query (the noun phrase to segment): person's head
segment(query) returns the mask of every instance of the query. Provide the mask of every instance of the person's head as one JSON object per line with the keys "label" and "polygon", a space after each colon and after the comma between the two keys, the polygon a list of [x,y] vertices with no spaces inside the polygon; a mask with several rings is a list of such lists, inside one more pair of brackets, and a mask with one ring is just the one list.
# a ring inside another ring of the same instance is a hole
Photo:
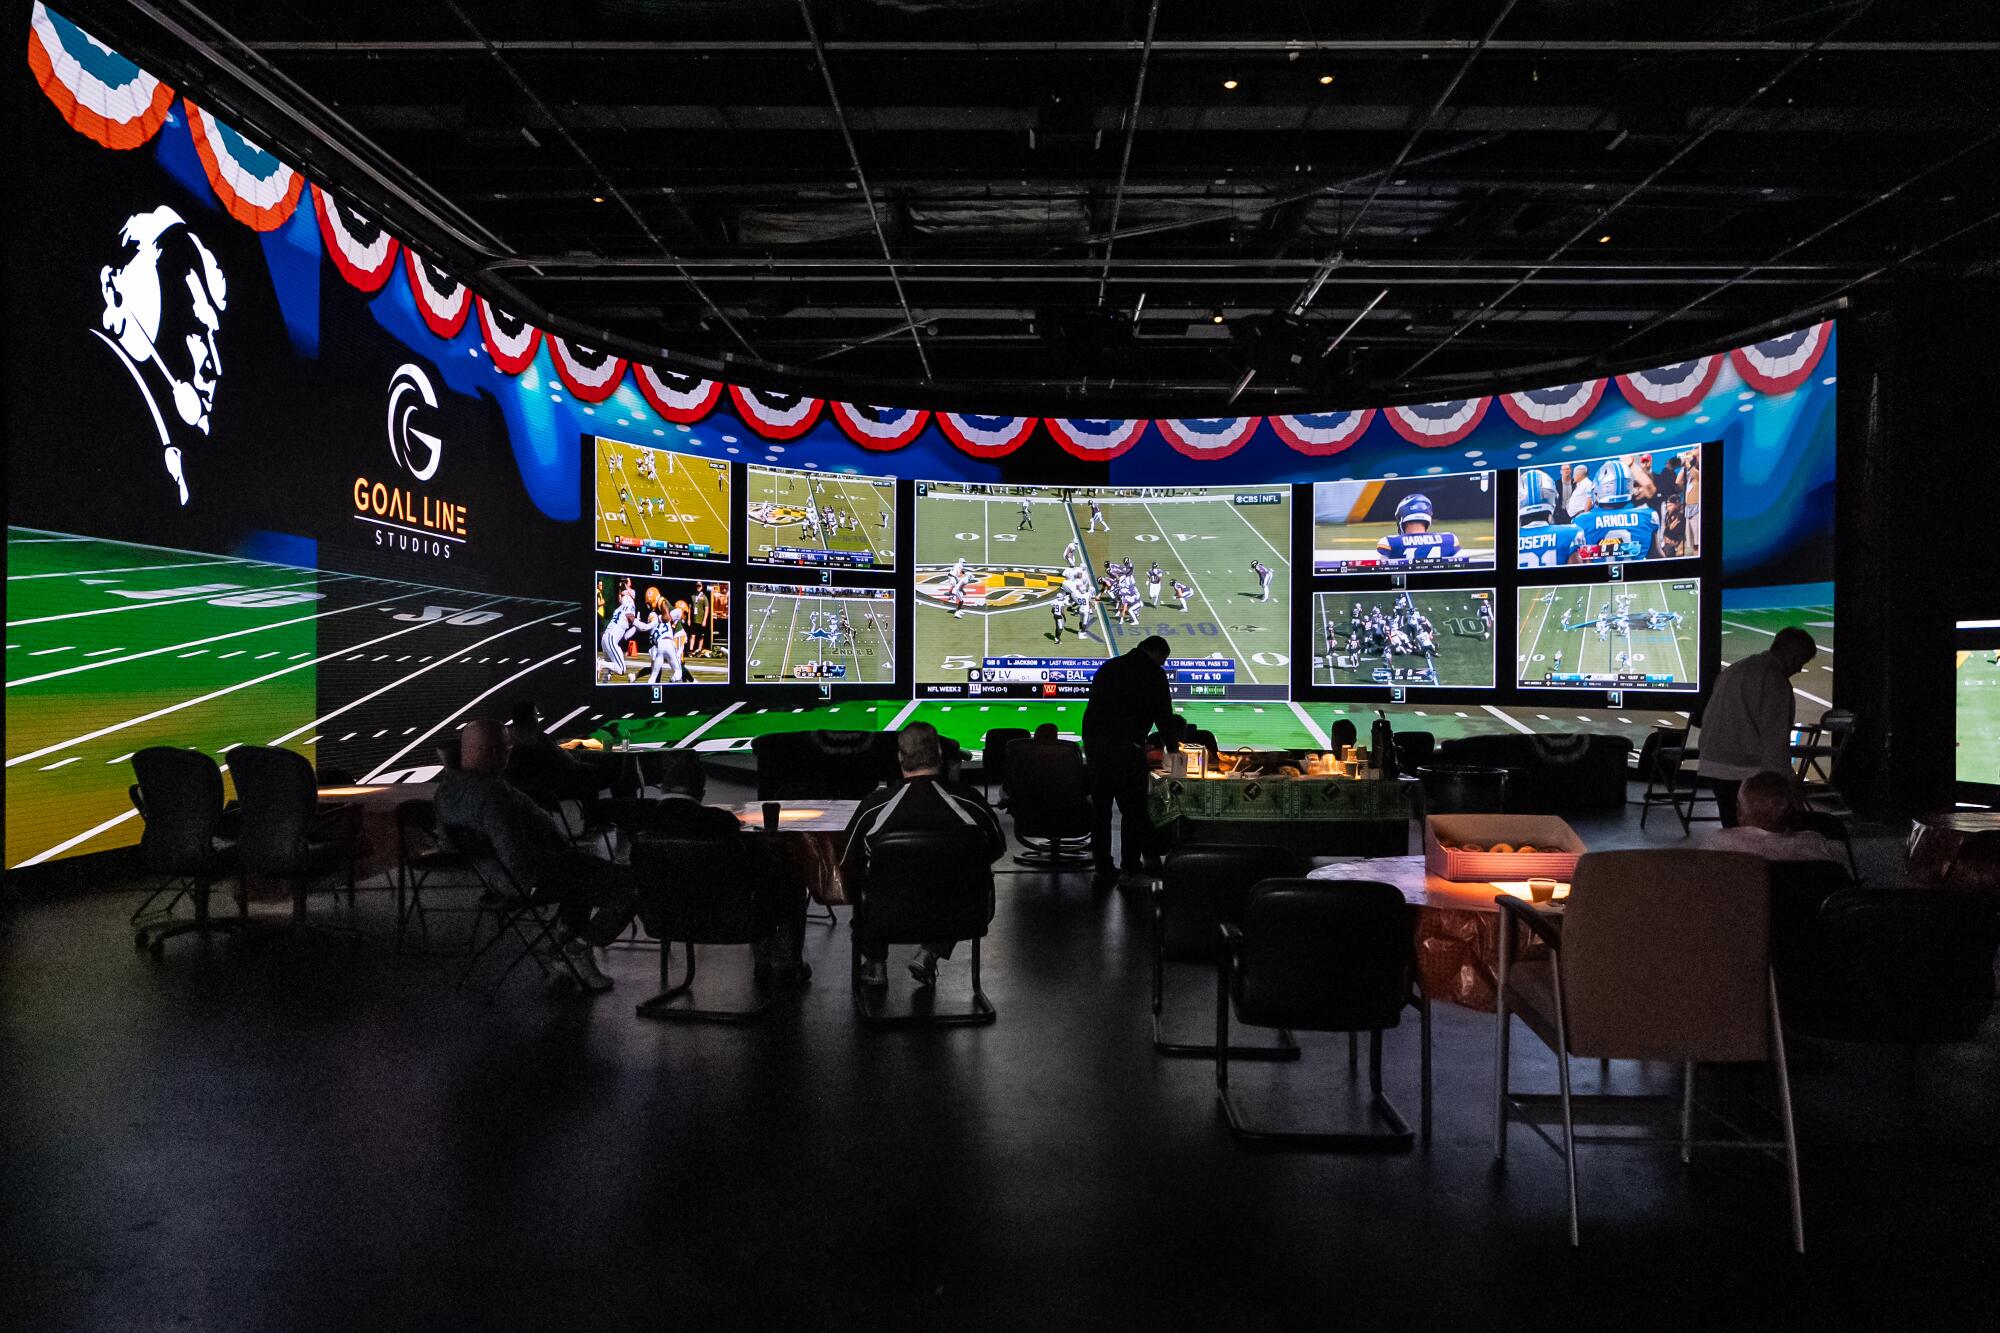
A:
{"label": "person's head", "polygon": [[227,283],[215,256],[172,208],[163,206],[128,218],[119,234],[117,262],[100,269],[101,326],[136,363],[153,363],[166,379],[177,416],[186,424],[206,433],[222,366],[217,343],[221,316],[227,305]]}
{"label": "person's head", "polygon": [[898,736],[898,756],[900,772],[906,777],[935,776],[942,769],[942,746],[936,729],[927,723],[914,723],[902,730]]}
{"label": "person's head", "polygon": [[1033,734],[1033,739],[1039,742],[1047,742],[1059,739],[1059,733],[1056,724],[1049,722],[1044,722],[1037,727]]}
{"label": "person's head", "polygon": [[1358,730],[1352,719],[1340,718],[1333,723],[1329,731],[1329,737],[1334,747],[1338,748],[1357,744]]}
{"label": "person's head", "polygon": [[1518,477],[1518,515],[1521,526],[1530,526],[1551,523],[1558,503],[1557,486],[1544,470],[1530,468],[1521,470]]}
{"label": "person's head", "polygon": [[1149,657],[1157,664],[1163,666],[1170,656],[1170,647],[1163,637],[1155,635],[1146,637],[1136,647],[1134,651]]}
{"label": "person's head", "polygon": [[1599,467],[1594,481],[1592,493],[1595,504],[1608,508],[1617,508],[1631,503],[1633,499],[1633,485],[1631,476],[1624,465],[1616,458],[1605,462]]}
{"label": "person's head", "polygon": [[511,748],[511,742],[507,728],[496,719],[480,719],[468,724],[460,734],[460,765],[463,770],[497,776],[505,771]]}
{"label": "person's head", "polygon": [[1783,666],[1787,675],[1797,675],[1817,654],[1817,643],[1808,632],[1796,626],[1788,626],[1779,630],[1775,636],[1769,651]]}
{"label": "person's head", "polygon": [[1784,773],[1769,771],[1759,773],[1742,782],[1737,796],[1737,815],[1739,823],[1745,826],[1776,832],[1789,831],[1799,808],[1799,800],[1792,779]]}
{"label": "person's head", "polygon": [[1585,484],[1589,478],[1589,468],[1587,464],[1578,463],[1573,466],[1571,477],[1572,486]]}
{"label": "person's head", "polygon": [[1397,531],[1404,533],[1427,533],[1433,521],[1434,507],[1429,497],[1421,493],[1412,493],[1399,501],[1394,512]]}
{"label": "person's head", "polygon": [[539,731],[543,725],[537,705],[532,699],[522,699],[514,706],[509,723],[515,728],[525,731]]}

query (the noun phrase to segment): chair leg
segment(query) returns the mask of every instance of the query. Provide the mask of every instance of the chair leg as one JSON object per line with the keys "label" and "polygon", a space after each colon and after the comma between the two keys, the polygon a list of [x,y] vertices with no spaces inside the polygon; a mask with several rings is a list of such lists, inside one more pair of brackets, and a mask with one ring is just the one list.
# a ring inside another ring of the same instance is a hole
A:
{"label": "chair leg", "polygon": [[1680,1157],[1684,1164],[1691,1162],[1691,1145],[1694,1102],[1695,1063],[1683,1062],[1683,1082],[1680,1121],[1681,1146]]}
{"label": "chair leg", "polygon": [[1774,975],[1768,981],[1773,1052],[1776,1068],[1784,1144],[1793,1246],[1795,1253],[1804,1253],[1802,1205],[1796,1138],[1787,1058]]}
{"label": "chair leg", "polygon": [[1429,998],[1425,996],[1419,999],[1420,1033],[1420,1120],[1422,1137],[1427,1151],[1431,1140],[1433,1095],[1432,1072],[1432,1042],[1431,1009]]}
{"label": "chair leg", "polygon": [[1574,1131],[1571,1082],[1567,1049],[1567,1029],[1562,1012],[1561,995],[1557,991],[1557,1024],[1560,1047],[1556,1052],[1559,1074],[1563,1151],[1568,1199],[1569,1244],[1574,1248],[1580,1245],[1575,1157],[1576,1145]]}
{"label": "chair leg", "polygon": [[1351,1032],[1348,1035],[1348,1068],[1351,1075],[1358,1070],[1359,1046],[1357,1033]]}
{"label": "chair leg", "polygon": [[1230,1052],[1228,1042],[1229,1005],[1228,964],[1225,960],[1218,960],[1217,981],[1216,1042],[1215,1046],[1216,1082],[1219,1092],[1225,1094],[1228,1086],[1228,1059]]}
{"label": "chair leg", "polygon": [[1494,1134],[1493,1151],[1495,1160],[1504,1162],[1506,1156],[1508,1122],[1511,1026],[1507,1000],[1511,932],[1503,914],[1499,929],[1498,971],[1496,1003]]}
{"label": "chair leg", "polygon": [[660,977],[662,989],[659,993],[636,1006],[636,1016],[657,1020],[723,1023],[745,1023],[759,1018],[771,1008],[773,999],[765,994],[755,1006],[741,1010],[723,1010],[673,1006],[673,1000],[690,994],[696,970],[696,955],[694,942],[684,941],[685,970],[683,979],[679,985],[671,984],[672,941],[663,939],[660,948]]}

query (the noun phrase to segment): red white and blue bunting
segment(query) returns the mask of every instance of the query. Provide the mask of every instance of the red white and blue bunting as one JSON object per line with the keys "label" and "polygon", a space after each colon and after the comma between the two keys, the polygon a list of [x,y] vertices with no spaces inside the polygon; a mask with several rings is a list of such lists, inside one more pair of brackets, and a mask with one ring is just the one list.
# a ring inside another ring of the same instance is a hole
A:
{"label": "red white and blue bunting", "polygon": [[1823,323],[1735,349],[1730,354],[1732,364],[1751,387],[1768,394],[1788,393],[1800,386],[1809,378],[1824,352],[1831,334],[1831,322]]}
{"label": "red white and blue bunting", "polygon": [[183,101],[195,147],[209,181],[223,207],[233,218],[257,231],[273,231],[289,219],[297,206],[305,177],[268,150],[184,97]]}
{"label": "red white and blue bunting", "polygon": [[930,415],[928,411],[841,402],[835,401],[830,406],[836,422],[849,439],[864,448],[875,451],[887,451],[901,448],[913,442],[922,431]]}
{"label": "red white and blue bunting", "polygon": [[633,362],[633,371],[643,397],[668,421],[679,424],[692,424],[706,417],[720,398],[724,386],[718,381]]}
{"label": "red white and blue bunting", "polygon": [[1666,418],[1680,415],[1690,410],[1705,397],[1719,372],[1724,358],[1719,353],[1692,360],[1618,376],[1617,383],[1628,402],[1642,414],[1656,418]]}
{"label": "red white and blue bunting", "polygon": [[1502,407],[1515,424],[1533,434],[1550,435],[1566,432],[1581,424],[1599,405],[1607,380],[1599,378],[1589,381],[1507,393],[1499,396]]}
{"label": "red white and blue bunting", "polygon": [[170,112],[175,96],[174,90],[67,19],[36,2],[31,9],[28,50],[29,64],[41,88],[71,127],[109,149],[131,149],[147,143],[160,129]]}
{"label": "red white and blue bunting", "polygon": [[1322,457],[1339,453],[1361,437],[1375,418],[1376,410],[1371,408],[1335,412],[1283,415],[1268,417],[1273,430],[1294,450],[1310,456]]}
{"label": "red white and blue bunting", "polygon": [[315,183],[312,188],[319,228],[330,258],[349,284],[364,292],[377,292],[393,273],[399,246],[397,241],[377,223]]}
{"label": "red white and blue bunting", "polygon": [[440,338],[449,339],[456,337],[463,328],[471,309],[472,293],[465,284],[406,246],[403,251],[409,285],[417,308],[427,327]]}
{"label": "red white and blue bunting", "polygon": [[534,360],[541,333],[539,329],[510,313],[493,306],[482,296],[476,299],[482,340],[489,355],[498,369],[510,375],[517,375],[527,368]]}
{"label": "red white and blue bunting", "polygon": [[1045,423],[1050,433],[1066,452],[1077,458],[1098,461],[1109,461],[1123,455],[1138,441],[1148,423],[1146,419],[1080,419],[1046,418]]}
{"label": "red white and blue bunting", "polygon": [[818,419],[824,400],[814,398],[730,385],[729,392],[740,416],[761,438],[774,441],[788,441],[804,435]]}
{"label": "red white and blue bunting", "polygon": [[1255,416],[1234,418],[1158,419],[1154,424],[1173,449],[1187,457],[1211,460],[1225,458],[1238,451],[1253,435],[1261,419]]}
{"label": "red white and blue bunting", "polygon": [[623,378],[627,363],[624,359],[580,344],[569,342],[552,334],[547,337],[552,359],[560,381],[578,400],[588,403],[602,402],[614,392]]}
{"label": "red white and blue bunting", "polygon": [[1420,447],[1442,447],[1458,443],[1476,428],[1490,404],[1490,398],[1482,397],[1391,407],[1383,410],[1393,429],[1405,440]]}
{"label": "red white and blue bunting", "polygon": [[1016,451],[1030,436],[1039,419],[1031,416],[995,416],[938,412],[936,418],[939,428],[958,449],[972,457],[987,460],[1003,457]]}

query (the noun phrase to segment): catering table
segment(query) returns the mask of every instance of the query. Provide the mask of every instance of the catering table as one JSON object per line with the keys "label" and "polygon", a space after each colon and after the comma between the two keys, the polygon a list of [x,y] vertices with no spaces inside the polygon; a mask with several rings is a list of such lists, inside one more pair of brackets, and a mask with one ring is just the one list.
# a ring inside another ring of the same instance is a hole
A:
{"label": "catering table", "polygon": [[2000,813],[1976,811],[1949,811],[1913,821],[1908,848],[1910,875],[1918,883],[2000,895]]}
{"label": "catering table", "polygon": [[436,783],[404,783],[319,787],[318,800],[322,806],[337,806],[356,810],[359,821],[355,873],[357,881],[378,875],[393,876],[400,864],[397,807],[410,800],[428,801],[434,797]]}
{"label": "catering table", "polygon": [[[1428,874],[1422,856],[1395,856],[1335,862],[1312,870],[1308,877],[1322,880],[1365,879],[1391,884],[1417,909],[1416,952],[1421,982],[1427,996],[1484,1012],[1495,1011],[1500,913],[1494,898],[1502,892],[1526,900],[1530,898],[1526,881],[1461,883]],[[1539,956],[1546,947],[1531,938],[1517,938],[1514,959]],[[1569,885],[1558,884],[1556,900],[1540,905],[1540,910],[1559,916]]]}
{"label": "catering table", "polygon": [[1262,843],[1289,846],[1310,854],[1400,853],[1407,850],[1413,804],[1423,789],[1416,780],[1265,776],[1190,778],[1154,774],[1148,782],[1148,812],[1154,827],[1175,832],[1182,842]]}
{"label": "catering table", "polygon": [[[780,801],[779,828],[770,836],[769,849],[779,873],[790,874],[805,884],[813,900],[825,906],[848,905],[839,865],[845,831],[860,803],[856,800],[833,799]],[[763,801],[719,805],[736,816],[748,832],[764,833]]]}

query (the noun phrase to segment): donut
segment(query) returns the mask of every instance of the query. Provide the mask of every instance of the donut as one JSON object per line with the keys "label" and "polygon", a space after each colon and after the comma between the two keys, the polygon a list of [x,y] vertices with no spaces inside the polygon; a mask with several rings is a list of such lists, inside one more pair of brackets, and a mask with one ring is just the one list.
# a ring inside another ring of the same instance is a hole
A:
{"label": "donut", "polygon": [[1488,849],[1491,853],[1498,854],[1512,854],[1515,850],[1512,845],[1504,842],[1494,844]]}
{"label": "donut", "polygon": [[1523,844],[1515,849],[1515,854],[1537,854],[1540,850],[1531,844]]}

